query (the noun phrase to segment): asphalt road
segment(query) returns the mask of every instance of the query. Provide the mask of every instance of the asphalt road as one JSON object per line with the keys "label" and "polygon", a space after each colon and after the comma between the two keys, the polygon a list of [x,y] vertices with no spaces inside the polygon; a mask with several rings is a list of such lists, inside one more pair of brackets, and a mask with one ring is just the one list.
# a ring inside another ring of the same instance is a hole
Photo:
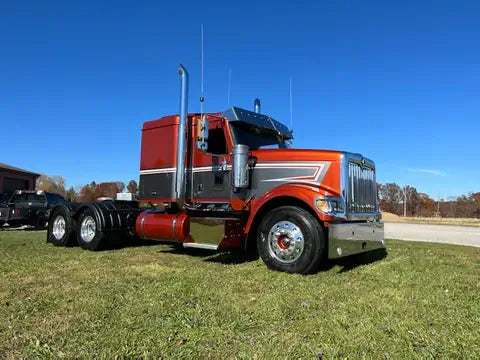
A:
{"label": "asphalt road", "polygon": [[391,223],[385,222],[385,238],[427,242],[444,243],[480,247],[480,227],[440,225],[419,224],[401,223]]}

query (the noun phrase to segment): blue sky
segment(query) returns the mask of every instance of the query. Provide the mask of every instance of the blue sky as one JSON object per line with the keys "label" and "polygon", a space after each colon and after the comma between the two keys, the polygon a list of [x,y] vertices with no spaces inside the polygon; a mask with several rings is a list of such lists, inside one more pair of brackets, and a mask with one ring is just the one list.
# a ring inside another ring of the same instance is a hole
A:
{"label": "blue sky", "polygon": [[178,112],[179,82],[177,67],[181,61],[191,73],[190,111],[199,111],[200,73],[200,23],[205,25],[205,107],[208,112],[227,109],[228,72],[232,71],[231,104],[251,109],[255,97],[262,98],[262,111],[289,124],[289,76],[293,77],[293,102],[295,146],[301,148],[332,148],[359,152],[377,161],[379,181],[413,185],[420,191],[445,198],[480,189],[479,149],[480,117],[480,3],[433,1],[352,1],[242,2],[90,1],[0,1],[0,115],[3,151],[0,161],[31,170],[65,177],[69,185],[100,181],[138,179],[141,125],[145,121]]}

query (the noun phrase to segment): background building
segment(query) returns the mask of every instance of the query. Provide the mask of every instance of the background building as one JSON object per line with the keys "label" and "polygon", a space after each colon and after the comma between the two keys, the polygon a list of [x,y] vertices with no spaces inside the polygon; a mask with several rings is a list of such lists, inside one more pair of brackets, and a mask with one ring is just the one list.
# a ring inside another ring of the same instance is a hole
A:
{"label": "background building", "polygon": [[16,190],[34,190],[35,188],[36,179],[41,175],[36,173],[25,170],[8,165],[0,162],[0,193],[6,193],[10,195]]}

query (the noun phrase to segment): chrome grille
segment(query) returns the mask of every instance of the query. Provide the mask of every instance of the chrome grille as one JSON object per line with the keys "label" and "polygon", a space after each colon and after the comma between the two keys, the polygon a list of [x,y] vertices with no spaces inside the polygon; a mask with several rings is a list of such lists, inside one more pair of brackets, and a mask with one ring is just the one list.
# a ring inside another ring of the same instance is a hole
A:
{"label": "chrome grille", "polygon": [[377,189],[375,171],[374,166],[360,162],[350,160],[348,163],[348,179],[347,202],[347,206],[349,213],[372,213],[376,212],[377,204]]}

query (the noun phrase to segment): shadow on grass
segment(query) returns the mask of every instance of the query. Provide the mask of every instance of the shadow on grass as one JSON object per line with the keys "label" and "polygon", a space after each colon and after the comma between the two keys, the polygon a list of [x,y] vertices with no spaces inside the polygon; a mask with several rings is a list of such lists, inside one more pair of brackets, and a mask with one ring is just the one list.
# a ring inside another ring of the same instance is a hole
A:
{"label": "shadow on grass", "polygon": [[212,250],[191,248],[183,248],[181,245],[179,246],[172,245],[170,249],[159,250],[160,253],[178,255],[199,257],[204,258],[204,261],[229,265],[234,265],[244,263],[247,261],[245,255],[238,251],[232,251],[216,252]]}
{"label": "shadow on grass", "polygon": [[[190,256],[203,258],[203,261],[228,265],[235,265],[257,260],[259,255],[253,253],[248,256],[244,252],[239,249],[234,249],[230,251],[225,251],[217,252],[212,250],[192,248],[185,248],[180,244],[173,244],[170,242],[165,242],[149,240],[144,240],[140,238],[122,237],[112,237],[100,251],[116,250],[131,247],[155,246],[162,245],[168,245],[170,248],[158,250],[159,253],[170,254],[180,256]],[[341,266],[339,273],[347,272],[361,266],[370,264],[383,259],[388,255],[386,249],[377,249],[371,251],[333,260],[329,260],[320,268],[318,272],[328,271],[337,266]]]}
{"label": "shadow on grass", "polygon": [[339,259],[331,260],[329,265],[326,271],[337,265],[342,267],[340,268],[339,273],[347,272],[352,270],[360,266],[367,265],[383,259],[388,255],[386,249],[378,249],[354,255]]}
{"label": "shadow on grass", "polygon": [[106,243],[98,251],[104,251],[117,250],[125,248],[151,246],[163,245],[157,241],[150,240],[146,240],[136,237],[121,237],[123,236],[107,238]]}
{"label": "shadow on grass", "polygon": [[[186,256],[191,256],[204,258],[204,261],[229,265],[234,265],[257,260],[259,256],[255,256],[248,258],[241,251],[219,252],[215,252],[211,250],[197,249],[189,248],[187,249],[180,246],[173,246],[169,249],[160,250],[159,252],[162,253]],[[348,272],[360,266],[367,265],[383,259],[388,255],[386,249],[378,249],[367,252],[329,261],[324,266],[319,269],[319,272],[327,271],[338,265],[341,267],[338,273]]]}

